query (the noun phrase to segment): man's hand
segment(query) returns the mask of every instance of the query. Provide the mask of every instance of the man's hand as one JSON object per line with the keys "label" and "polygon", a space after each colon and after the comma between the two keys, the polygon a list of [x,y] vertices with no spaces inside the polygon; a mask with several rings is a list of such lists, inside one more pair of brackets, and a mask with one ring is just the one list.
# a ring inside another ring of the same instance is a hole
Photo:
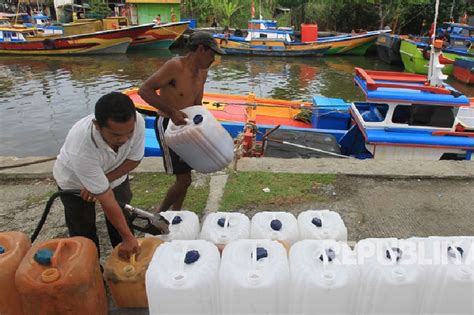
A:
{"label": "man's hand", "polygon": [[186,123],[185,117],[186,119],[187,117],[187,115],[183,112],[179,110],[175,110],[170,116],[170,118],[175,125],[185,125]]}
{"label": "man's hand", "polygon": [[85,188],[82,188],[80,194],[80,196],[84,201],[89,202],[94,202],[96,201],[96,197]]}
{"label": "man's hand", "polygon": [[118,254],[120,258],[127,260],[133,255],[131,254],[137,254],[137,256],[140,252],[140,248],[137,241],[135,237],[130,237],[122,240],[122,243],[119,245],[119,249]]}

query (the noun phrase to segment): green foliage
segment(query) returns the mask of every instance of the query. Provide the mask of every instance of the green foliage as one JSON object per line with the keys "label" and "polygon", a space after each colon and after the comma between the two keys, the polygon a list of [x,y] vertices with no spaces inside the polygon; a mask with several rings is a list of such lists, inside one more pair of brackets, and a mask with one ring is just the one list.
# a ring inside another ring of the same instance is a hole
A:
{"label": "green foliage", "polygon": [[90,9],[90,14],[94,16],[96,16],[100,18],[104,18],[110,15],[112,11],[111,10],[105,1],[101,0],[91,0],[90,3],[91,11]]}
{"label": "green foliage", "polygon": [[[220,204],[220,209],[224,211],[229,210],[246,209],[258,207],[260,208],[265,207],[279,206],[288,207],[295,204],[316,201],[321,201],[325,200],[325,196],[317,193],[319,186],[335,183],[336,175],[300,174],[291,174],[260,172],[246,172],[244,173],[231,173],[226,184],[225,191]],[[270,192],[264,192],[263,188],[269,188]]]}
{"label": "green foliage", "polygon": [[[434,18],[434,0],[319,0],[254,0],[256,19],[261,14],[264,19],[276,18],[280,26],[293,26],[298,29],[301,23],[317,23],[321,31],[329,31],[348,32],[359,29],[370,30],[382,28],[387,25],[396,29],[397,33],[406,34],[419,34],[424,20],[426,25],[430,25]],[[234,28],[247,28],[247,22],[250,18],[252,0],[186,0],[183,5],[183,12],[188,16],[197,18],[200,26],[210,25],[215,16],[220,26],[228,25]],[[452,8],[452,1],[441,1],[440,5],[438,22],[449,21],[451,9],[453,9],[453,17],[457,22],[466,10],[470,15],[474,14],[474,2],[470,0],[455,0],[455,4]],[[274,18],[274,10],[278,7],[291,8],[291,13]]]}

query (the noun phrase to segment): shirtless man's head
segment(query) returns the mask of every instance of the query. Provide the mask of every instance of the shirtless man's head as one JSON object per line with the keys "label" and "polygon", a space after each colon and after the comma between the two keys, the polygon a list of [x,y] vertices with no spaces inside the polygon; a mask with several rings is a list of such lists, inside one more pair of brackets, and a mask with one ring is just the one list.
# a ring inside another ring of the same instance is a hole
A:
{"label": "shirtless man's head", "polygon": [[218,47],[217,43],[211,34],[203,31],[199,31],[194,33],[190,35],[188,47],[191,52],[197,52],[204,56],[201,61],[200,68],[208,69],[214,61],[214,54],[216,53],[221,55],[225,54],[225,51]]}

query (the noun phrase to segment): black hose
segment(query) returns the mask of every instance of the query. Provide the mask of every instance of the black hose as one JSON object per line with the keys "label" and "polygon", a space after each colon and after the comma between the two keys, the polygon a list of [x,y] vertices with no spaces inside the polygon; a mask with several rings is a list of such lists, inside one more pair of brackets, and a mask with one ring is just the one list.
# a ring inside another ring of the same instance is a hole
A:
{"label": "black hose", "polygon": [[58,196],[67,195],[80,195],[81,190],[75,189],[69,189],[67,190],[60,190],[54,193],[49,199],[46,205],[41,218],[36,228],[31,237],[31,242],[35,241],[43,226],[50,211],[51,207],[55,200]]}

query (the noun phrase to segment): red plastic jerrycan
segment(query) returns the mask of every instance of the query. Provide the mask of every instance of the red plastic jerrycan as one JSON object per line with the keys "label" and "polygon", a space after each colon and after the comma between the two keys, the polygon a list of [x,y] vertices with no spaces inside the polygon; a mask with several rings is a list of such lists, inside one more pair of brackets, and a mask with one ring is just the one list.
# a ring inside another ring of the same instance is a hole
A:
{"label": "red plastic jerrycan", "polygon": [[12,231],[0,233],[0,314],[5,315],[19,315],[23,314],[20,296],[15,286],[15,274],[21,261],[31,246],[31,243],[29,239],[24,233]]}
{"label": "red plastic jerrycan", "polygon": [[15,282],[21,297],[23,308],[25,314],[45,315],[82,314],[107,314],[108,305],[102,276],[100,270],[97,249],[92,241],[83,237],[75,237],[63,239],[52,239],[32,246],[22,261],[16,273]]}
{"label": "red plastic jerrycan", "polygon": [[134,255],[128,260],[121,259],[118,255],[119,246],[116,247],[108,258],[106,263],[104,276],[110,289],[111,294],[118,308],[148,308],[148,302],[145,285],[145,275],[156,248],[164,242],[160,239],[154,237],[138,239],[141,250],[139,255]]}

